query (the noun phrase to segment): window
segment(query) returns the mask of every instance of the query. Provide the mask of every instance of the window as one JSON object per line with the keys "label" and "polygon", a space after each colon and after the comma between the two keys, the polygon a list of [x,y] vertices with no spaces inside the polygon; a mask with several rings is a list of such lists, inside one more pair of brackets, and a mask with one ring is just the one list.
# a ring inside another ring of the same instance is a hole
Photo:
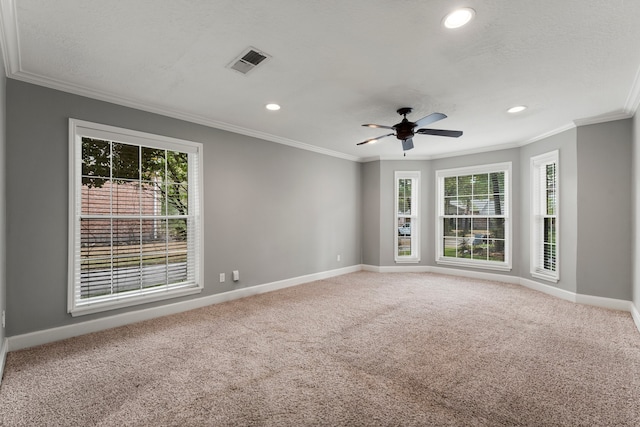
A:
{"label": "window", "polygon": [[411,172],[395,171],[395,204],[396,208],[395,217],[395,261],[400,263],[404,262],[409,263],[416,263],[420,261],[419,250],[419,225],[418,208],[419,204],[418,195],[418,189],[420,177],[420,171]]}
{"label": "window", "polygon": [[558,150],[531,158],[531,245],[531,274],[535,277],[556,282],[558,281],[558,206]]}
{"label": "window", "polygon": [[510,247],[510,190],[511,162],[498,164],[438,171],[436,175],[438,186],[437,240],[436,263],[447,264],[505,270],[511,270]]}
{"label": "window", "polygon": [[202,288],[201,257],[201,144],[70,119],[70,259],[68,311],[74,316],[200,292]]}

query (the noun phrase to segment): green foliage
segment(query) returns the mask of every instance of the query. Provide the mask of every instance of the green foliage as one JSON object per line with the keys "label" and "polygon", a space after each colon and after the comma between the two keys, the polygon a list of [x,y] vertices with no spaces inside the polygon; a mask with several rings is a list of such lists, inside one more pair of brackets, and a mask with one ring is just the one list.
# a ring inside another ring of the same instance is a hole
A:
{"label": "green foliage", "polygon": [[130,183],[137,183],[160,194],[162,199],[162,215],[186,215],[188,211],[188,157],[187,153],[145,147],[84,137],[82,141],[82,184],[90,188],[102,188],[108,181],[115,185]]}
{"label": "green foliage", "polygon": [[398,184],[398,212],[402,214],[411,214],[412,190],[412,179],[409,178],[405,179],[399,179]]}
{"label": "green foliage", "polygon": [[102,187],[110,176],[110,165],[111,147],[109,142],[90,138],[82,138],[82,165],[83,185],[86,185],[90,188],[95,187]]}

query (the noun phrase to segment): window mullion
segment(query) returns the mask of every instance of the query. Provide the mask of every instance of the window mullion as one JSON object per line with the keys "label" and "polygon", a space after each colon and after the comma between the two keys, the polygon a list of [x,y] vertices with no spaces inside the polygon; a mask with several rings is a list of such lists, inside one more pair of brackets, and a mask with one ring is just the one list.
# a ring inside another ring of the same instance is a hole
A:
{"label": "window mullion", "polygon": [[110,294],[113,295],[114,293],[114,252],[113,248],[114,244],[114,229],[113,206],[113,193],[114,189],[113,180],[113,143],[111,140],[109,143],[110,154],[109,157],[109,192],[110,204],[109,208],[110,216]]}
{"label": "window mullion", "polygon": [[164,176],[161,193],[164,192],[163,204],[164,206],[165,228],[165,282],[168,287],[169,279],[169,238],[170,240],[169,229],[168,192],[169,191],[168,180],[168,150],[164,150],[165,161],[164,162]]}
{"label": "window mullion", "polygon": [[138,184],[137,182],[138,190],[138,205],[139,241],[139,258],[140,256],[139,265],[139,288],[141,292],[144,288],[143,279],[144,276],[143,273],[144,266],[143,261],[143,232],[142,209],[143,204],[142,193],[142,149],[141,145],[138,149]]}

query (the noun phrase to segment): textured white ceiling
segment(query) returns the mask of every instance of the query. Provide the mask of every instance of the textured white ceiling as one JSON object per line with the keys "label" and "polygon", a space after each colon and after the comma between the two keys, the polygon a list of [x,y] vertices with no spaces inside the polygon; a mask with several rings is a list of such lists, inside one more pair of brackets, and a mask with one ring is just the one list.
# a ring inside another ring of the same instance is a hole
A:
{"label": "textured white ceiling", "polygon": [[[460,139],[418,135],[414,139],[416,149],[407,152],[407,159],[428,158],[485,150],[498,146],[515,146],[584,123],[632,116],[638,106],[640,53],[640,0],[619,0],[428,0],[199,0],[2,0],[2,39],[8,76],[60,89],[355,160],[402,157],[401,142],[390,136],[376,144],[357,147],[355,143],[386,133],[360,126],[364,123],[394,124],[400,121],[395,109],[406,106],[415,108],[409,119],[417,119],[435,111],[450,116],[428,127],[465,131]],[[246,76],[225,67],[249,45],[264,51],[273,57]],[[477,17],[467,27],[448,31],[440,24],[445,14],[460,5],[475,8]],[[507,115],[506,108],[519,104],[529,105],[529,109],[518,115]],[[268,112],[263,106],[271,101],[283,105],[279,112]]]}

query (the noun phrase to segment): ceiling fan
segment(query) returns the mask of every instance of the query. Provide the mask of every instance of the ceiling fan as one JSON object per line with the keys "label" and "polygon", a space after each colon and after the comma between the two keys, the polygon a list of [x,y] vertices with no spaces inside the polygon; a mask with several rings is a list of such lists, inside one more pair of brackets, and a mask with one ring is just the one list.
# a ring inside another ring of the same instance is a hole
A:
{"label": "ceiling fan", "polygon": [[356,145],[361,145],[375,142],[382,138],[390,136],[395,136],[402,141],[403,152],[414,148],[413,139],[412,139],[415,134],[431,135],[451,137],[459,137],[464,133],[460,131],[422,128],[416,130],[416,128],[441,120],[447,117],[444,113],[432,113],[414,122],[409,121],[406,117],[413,109],[409,107],[404,107],[397,110],[398,114],[404,116],[402,121],[392,126],[388,126],[375,124],[363,124],[362,126],[377,128],[389,129],[394,130],[394,132],[374,138],[368,139]]}

